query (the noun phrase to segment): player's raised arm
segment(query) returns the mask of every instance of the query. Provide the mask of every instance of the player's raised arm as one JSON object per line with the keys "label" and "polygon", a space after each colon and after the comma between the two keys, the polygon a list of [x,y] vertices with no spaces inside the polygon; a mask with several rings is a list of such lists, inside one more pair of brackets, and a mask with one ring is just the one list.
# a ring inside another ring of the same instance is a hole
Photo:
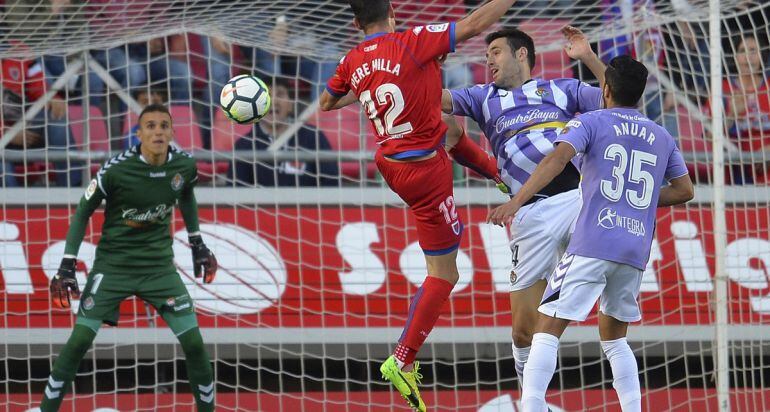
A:
{"label": "player's raised arm", "polygon": [[515,2],[515,0],[492,0],[475,10],[469,15],[456,23],[455,29],[456,43],[459,44],[478,35],[487,29],[501,18],[511,7]]}
{"label": "player's raised arm", "polygon": [[570,58],[583,62],[600,82],[600,88],[604,85],[606,66],[592,49],[588,40],[581,30],[575,27],[569,25],[562,28],[561,31],[567,41],[564,47],[565,51]]}

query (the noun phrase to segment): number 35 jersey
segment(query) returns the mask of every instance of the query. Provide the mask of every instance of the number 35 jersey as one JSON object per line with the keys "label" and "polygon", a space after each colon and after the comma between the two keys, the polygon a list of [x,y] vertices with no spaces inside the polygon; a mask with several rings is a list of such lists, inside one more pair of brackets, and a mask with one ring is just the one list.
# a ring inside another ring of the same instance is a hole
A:
{"label": "number 35 jersey", "polygon": [[573,146],[578,154],[583,154],[581,190],[583,202],[567,252],[573,254],[627,264],[644,271],[648,260],[655,227],[657,204],[661,188],[670,180],[684,176],[689,172],[674,140],[667,131],[632,108],[613,108],[586,113],[578,116],[568,123],[555,143],[567,143]]}
{"label": "number 35 jersey", "polygon": [[398,158],[425,155],[440,145],[447,128],[441,120],[441,99],[442,89],[440,65],[436,58],[455,50],[455,22],[416,27],[400,33],[379,33],[368,35],[363,42],[348,52],[341,61],[334,76],[327,83],[327,91],[338,98],[345,95],[351,90],[356,94],[373,126],[380,152],[386,156]]}

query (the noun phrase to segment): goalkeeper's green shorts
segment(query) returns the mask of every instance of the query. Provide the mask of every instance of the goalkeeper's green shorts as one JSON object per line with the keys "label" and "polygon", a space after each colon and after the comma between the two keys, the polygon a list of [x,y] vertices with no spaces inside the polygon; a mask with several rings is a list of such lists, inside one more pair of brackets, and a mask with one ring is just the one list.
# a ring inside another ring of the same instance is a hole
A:
{"label": "goalkeeper's green shorts", "polygon": [[187,315],[194,314],[193,302],[179,274],[175,272],[162,274],[142,275],[111,274],[91,272],[81,297],[77,316],[100,321],[116,327],[120,314],[120,306],[125,299],[135,295],[150,304],[163,316],[181,317]]}

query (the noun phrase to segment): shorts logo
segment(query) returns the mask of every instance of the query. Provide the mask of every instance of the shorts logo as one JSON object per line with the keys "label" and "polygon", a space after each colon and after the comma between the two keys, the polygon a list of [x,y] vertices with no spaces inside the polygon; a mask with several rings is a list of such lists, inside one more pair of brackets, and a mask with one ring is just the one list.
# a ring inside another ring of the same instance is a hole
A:
{"label": "shorts logo", "polygon": [[444,32],[448,29],[449,25],[448,23],[443,23],[445,24],[439,24],[427,25],[426,28],[428,32],[438,33],[443,32]]}
{"label": "shorts logo", "polygon": [[177,191],[181,189],[183,184],[184,180],[181,175],[181,174],[177,173],[172,179],[171,182],[171,186],[174,191]]}
{"label": "shorts logo", "polygon": [[557,265],[553,273],[549,282],[548,288],[554,291],[558,291],[562,284],[565,276],[574,259],[575,255],[571,254],[566,254],[562,259]]}
{"label": "shorts logo", "polygon": [[510,275],[510,284],[513,285],[517,282],[517,275],[515,271],[516,270],[511,270]]}
{"label": "shorts logo", "polygon": [[454,234],[459,236],[462,228],[461,225],[462,224],[458,221],[454,221],[451,225],[452,229]]}
{"label": "shorts logo", "polygon": [[606,229],[613,229],[615,226],[615,219],[617,216],[617,212],[609,208],[605,208],[600,211],[598,218],[598,225]]}
{"label": "shorts logo", "polygon": [[93,297],[89,296],[84,300],[84,301],[82,305],[83,310],[89,310],[93,308],[95,304]]}
{"label": "shorts logo", "polygon": [[84,196],[86,200],[90,200],[97,188],[97,180],[93,179],[90,183],[85,192]]}
{"label": "shorts logo", "polygon": [[175,298],[171,297],[167,299],[165,303],[167,307],[172,307],[176,305],[176,301]]}

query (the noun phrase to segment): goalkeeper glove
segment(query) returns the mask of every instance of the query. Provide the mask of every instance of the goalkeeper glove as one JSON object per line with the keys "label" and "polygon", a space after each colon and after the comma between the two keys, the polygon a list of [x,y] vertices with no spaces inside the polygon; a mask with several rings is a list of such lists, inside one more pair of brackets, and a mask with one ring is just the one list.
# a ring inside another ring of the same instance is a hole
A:
{"label": "goalkeeper glove", "polygon": [[207,284],[212,283],[215,277],[218,266],[217,260],[213,253],[204,244],[200,235],[189,236],[189,240],[192,250],[194,274],[196,278],[203,277],[203,282]]}
{"label": "goalkeeper glove", "polygon": [[78,298],[81,296],[76,277],[76,258],[63,258],[56,274],[51,280],[50,285],[50,292],[53,305],[60,308],[69,308],[71,305],[71,297]]}

